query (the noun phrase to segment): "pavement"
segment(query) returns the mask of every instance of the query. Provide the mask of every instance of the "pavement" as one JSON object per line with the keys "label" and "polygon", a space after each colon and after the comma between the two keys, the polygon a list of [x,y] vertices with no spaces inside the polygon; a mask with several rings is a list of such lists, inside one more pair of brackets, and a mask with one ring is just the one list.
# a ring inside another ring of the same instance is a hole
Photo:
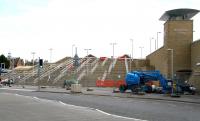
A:
{"label": "pavement", "polygon": [[[144,99],[155,100],[172,101],[188,103],[191,103],[200,104],[200,95],[181,95],[181,97],[172,97],[168,94],[153,94],[155,93],[141,95],[137,95],[133,94],[129,91],[125,92],[127,93],[114,92],[112,91],[117,89],[112,88],[93,87],[90,87],[91,90],[89,91],[86,90],[89,88],[84,87],[80,90],[82,91],[81,94],[86,95],[103,96],[117,97],[124,98],[129,98]],[[71,90],[66,90],[65,88],[53,87],[47,87],[49,86],[41,87],[39,91],[37,86],[24,86],[24,88],[20,85],[15,85],[11,87],[9,87],[5,86],[1,88],[0,89],[18,90],[25,91],[33,91],[40,92],[57,93],[64,93],[71,94],[75,94],[77,93],[72,93]]]}

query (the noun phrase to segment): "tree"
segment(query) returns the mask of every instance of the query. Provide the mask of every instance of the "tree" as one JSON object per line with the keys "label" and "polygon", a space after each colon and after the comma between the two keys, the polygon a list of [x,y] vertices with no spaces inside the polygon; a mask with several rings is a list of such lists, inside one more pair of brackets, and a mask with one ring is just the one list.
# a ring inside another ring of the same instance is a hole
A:
{"label": "tree", "polygon": [[5,68],[7,68],[7,70],[10,66],[10,62],[3,54],[1,55],[0,56],[0,63],[5,63]]}

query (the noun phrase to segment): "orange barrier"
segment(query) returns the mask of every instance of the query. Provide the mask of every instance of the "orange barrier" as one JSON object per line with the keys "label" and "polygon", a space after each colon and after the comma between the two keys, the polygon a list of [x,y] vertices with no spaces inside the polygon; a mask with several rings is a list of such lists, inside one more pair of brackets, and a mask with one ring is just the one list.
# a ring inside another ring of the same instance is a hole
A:
{"label": "orange barrier", "polygon": [[102,81],[101,80],[97,80],[96,82],[96,86],[99,87],[103,86],[102,85],[101,83]]}
{"label": "orange barrier", "polygon": [[123,84],[126,84],[124,80],[120,80],[116,81],[112,80],[97,80],[96,82],[96,86],[99,87],[118,87]]}

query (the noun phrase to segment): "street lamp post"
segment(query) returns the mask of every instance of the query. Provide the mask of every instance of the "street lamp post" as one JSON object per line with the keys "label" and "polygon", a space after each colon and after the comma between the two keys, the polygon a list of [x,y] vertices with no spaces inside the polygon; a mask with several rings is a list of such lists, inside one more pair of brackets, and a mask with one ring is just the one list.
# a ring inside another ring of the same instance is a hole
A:
{"label": "street lamp post", "polygon": [[150,54],[152,51],[151,52],[152,49],[152,45],[151,47],[152,39],[153,39],[155,38],[150,38]]}
{"label": "street lamp post", "polygon": [[130,62],[130,72],[131,70],[132,63],[131,65],[133,58],[133,39],[129,39],[131,40],[131,53],[132,51]]}
{"label": "street lamp post", "polygon": [[174,65],[172,64],[174,64],[173,61],[173,49],[166,49],[171,52],[171,79],[173,79],[174,71],[173,73],[174,68],[173,70]]}
{"label": "street lamp post", "polygon": [[158,34],[162,32],[157,32],[157,50],[158,48]]}
{"label": "street lamp post", "polygon": [[[114,69],[114,46],[118,44],[116,43],[110,43],[110,45],[112,45],[113,52],[112,61],[112,72]],[[113,88],[113,92],[115,92],[115,85]],[[112,77],[113,79],[113,75],[112,73]]]}
{"label": "street lamp post", "polygon": [[50,48],[49,50],[50,52],[49,65],[50,68],[49,72],[49,76],[48,80],[50,80],[51,76],[51,66],[52,54],[52,50],[54,49]]}
{"label": "street lamp post", "polygon": [[32,73],[34,77],[34,58],[35,52],[31,52],[33,58],[32,59],[33,63],[32,61],[33,67],[33,72]]}
{"label": "street lamp post", "polygon": [[173,68],[174,65],[173,60],[173,52],[174,54],[173,49],[168,49],[166,50],[171,52],[171,75],[172,85],[172,90],[171,88],[172,93],[171,91],[172,95],[174,94],[173,83],[173,79],[174,75]]}
{"label": "street lamp post", "polygon": [[[88,60],[89,51],[92,49],[86,48],[88,49],[83,49],[85,50],[87,55],[86,59]],[[86,75],[88,75],[88,62],[86,61],[87,62],[86,65]],[[91,90],[88,88],[88,80],[87,82],[87,91]]]}
{"label": "street lamp post", "polygon": [[74,43],[72,46],[72,59],[73,57],[73,49],[75,45]]}
{"label": "street lamp post", "polygon": [[116,43],[110,43],[111,46],[112,44],[113,50],[113,54],[112,59],[113,61],[112,68],[114,68],[114,46],[118,44]]}
{"label": "street lamp post", "polygon": [[142,58],[142,51],[144,47],[139,47],[141,50],[141,60]]}

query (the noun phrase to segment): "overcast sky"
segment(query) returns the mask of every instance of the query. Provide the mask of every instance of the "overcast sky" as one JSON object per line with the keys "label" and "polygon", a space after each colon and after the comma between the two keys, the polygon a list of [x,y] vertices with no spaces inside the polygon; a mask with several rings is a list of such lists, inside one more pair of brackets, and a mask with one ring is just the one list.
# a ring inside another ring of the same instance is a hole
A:
{"label": "overcast sky", "polygon": [[[159,43],[159,47],[161,47],[163,43],[163,26],[164,22],[158,20],[165,11],[178,8],[187,8],[198,9],[200,4],[199,0],[0,0],[0,54],[5,54],[6,56],[10,52],[13,57],[20,57],[24,59],[32,59],[32,55],[31,52],[35,52],[35,58],[40,57],[49,60],[50,58],[50,48],[52,48],[52,60],[56,61],[64,57],[72,55],[72,45],[75,44],[78,49],[78,54],[81,58],[86,55],[86,51],[83,49],[92,49],[88,52],[98,57],[103,56],[111,57],[113,53],[111,43],[115,42],[115,56],[119,56],[125,54],[131,54],[131,43],[130,39],[133,39],[133,54],[134,58],[141,58],[141,52],[139,47],[143,47],[143,58],[150,53],[150,38],[157,38],[157,32],[161,32],[158,37]],[[194,17],[194,40],[200,39],[200,13]],[[152,52],[154,49],[154,40],[152,40]]]}

